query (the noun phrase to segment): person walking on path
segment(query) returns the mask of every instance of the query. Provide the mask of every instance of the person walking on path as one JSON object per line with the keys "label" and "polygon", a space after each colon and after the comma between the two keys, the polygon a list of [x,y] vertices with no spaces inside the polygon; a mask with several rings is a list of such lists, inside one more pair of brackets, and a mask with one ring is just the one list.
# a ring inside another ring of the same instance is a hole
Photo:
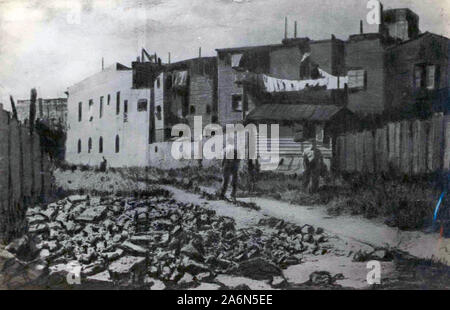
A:
{"label": "person walking on path", "polygon": [[231,196],[233,201],[237,200],[236,199],[236,195],[238,179],[238,175],[240,160],[238,157],[238,153],[235,147],[233,141],[228,141],[226,148],[224,150],[224,157],[222,162],[223,180],[222,189],[220,195],[220,199],[225,199],[225,195],[231,178],[232,191]]}
{"label": "person walking on path", "polygon": [[303,156],[303,161],[305,170],[303,176],[303,188],[311,193],[317,192],[319,185],[320,176],[324,175],[324,169],[326,169],[322,154],[318,147],[315,139],[313,139],[311,147],[305,150]]}

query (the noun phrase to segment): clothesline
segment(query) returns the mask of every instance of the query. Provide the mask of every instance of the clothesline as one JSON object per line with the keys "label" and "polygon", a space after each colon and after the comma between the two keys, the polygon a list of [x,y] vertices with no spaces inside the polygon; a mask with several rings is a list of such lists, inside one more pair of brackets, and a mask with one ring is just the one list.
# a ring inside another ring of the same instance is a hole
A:
{"label": "clothesline", "polygon": [[263,74],[259,75],[261,79],[266,92],[279,92],[300,91],[305,89],[309,87],[326,87],[327,90],[334,89],[344,89],[346,84],[348,83],[348,76],[342,76],[340,77],[334,76],[319,68],[319,72],[322,77],[318,79],[298,80],[294,80],[280,79],[272,77],[268,75]]}

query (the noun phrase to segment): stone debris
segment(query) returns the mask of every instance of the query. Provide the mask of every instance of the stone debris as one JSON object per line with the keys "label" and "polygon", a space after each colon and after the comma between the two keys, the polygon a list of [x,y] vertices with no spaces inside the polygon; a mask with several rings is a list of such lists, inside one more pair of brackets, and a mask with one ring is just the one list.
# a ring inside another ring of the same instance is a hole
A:
{"label": "stone debris", "polygon": [[394,258],[394,251],[391,250],[387,248],[377,248],[372,251],[366,251],[360,250],[353,255],[353,259],[351,259],[355,262],[366,262],[371,260],[384,261],[392,261]]}
{"label": "stone debris", "polygon": [[155,191],[154,195],[138,198],[128,198],[113,196],[99,198],[82,195],[73,195],[46,206],[30,208],[27,212],[29,230],[25,240],[16,240],[7,247],[14,254],[32,249],[33,256],[26,259],[37,262],[48,270],[47,285],[58,288],[66,285],[66,275],[73,270],[75,262],[80,269],[82,281],[94,286],[137,287],[154,289],[175,288],[194,288],[208,283],[215,287],[217,275],[221,274],[251,279],[255,281],[266,281],[274,287],[282,287],[287,284],[280,271],[290,265],[301,264],[304,255],[320,255],[326,253],[328,239],[323,230],[307,225],[302,227],[272,218],[265,218],[255,227],[237,229],[233,218],[216,215],[215,211],[196,205],[177,202],[166,193]]}

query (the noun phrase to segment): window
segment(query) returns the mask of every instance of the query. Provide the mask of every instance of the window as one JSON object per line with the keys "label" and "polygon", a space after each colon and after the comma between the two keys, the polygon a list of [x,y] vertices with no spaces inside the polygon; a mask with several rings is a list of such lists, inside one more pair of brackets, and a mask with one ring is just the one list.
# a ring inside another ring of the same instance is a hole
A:
{"label": "window", "polygon": [[120,91],[116,93],[116,115],[119,115],[120,113]]}
{"label": "window", "polygon": [[91,153],[92,147],[92,140],[93,139],[89,138],[88,143],[88,153]]}
{"label": "window", "polygon": [[100,98],[99,113],[99,118],[102,118],[103,114],[103,101],[104,97],[102,95]]}
{"label": "window", "polygon": [[107,96],[107,105],[111,105],[110,104],[111,97],[109,93]]}
{"label": "window", "polygon": [[156,108],[156,116],[158,120],[161,120],[162,119],[162,115],[161,112],[162,114],[162,109],[160,105],[159,104]]}
{"label": "window", "polygon": [[233,95],[232,96],[232,107],[233,111],[238,112],[242,111],[243,106],[242,95],[240,94],[235,94]]}
{"label": "window", "polygon": [[101,136],[99,139],[99,153],[103,153],[103,139]]}
{"label": "window", "polygon": [[78,117],[80,123],[82,120],[82,102],[79,102],[78,109]]}
{"label": "window", "polygon": [[91,122],[93,121],[93,117],[92,113],[93,109],[93,104],[94,104],[92,99],[91,98],[88,102],[88,107],[89,117],[89,121]]}
{"label": "window", "polygon": [[128,100],[124,100],[124,110],[123,114],[124,118],[124,122],[128,122]]}
{"label": "window", "polygon": [[419,64],[415,65],[414,72],[414,84],[415,88],[425,88],[431,90],[438,88],[439,84],[439,77],[440,73],[439,71],[439,67],[435,65],[425,64]]}
{"label": "window", "polygon": [[160,88],[160,78],[157,78],[157,88]]}
{"label": "window", "polygon": [[147,111],[147,103],[148,103],[147,99],[139,99],[137,103],[137,111],[139,112],[143,111]]}
{"label": "window", "polygon": [[80,139],[79,138],[77,147],[78,153],[81,153],[82,149],[82,143]]}
{"label": "window", "polygon": [[190,108],[190,114],[195,114],[196,111],[195,106],[191,105]]}
{"label": "window", "polygon": [[206,107],[206,112],[208,115],[211,114],[211,106],[208,104]]}
{"label": "window", "polygon": [[119,153],[120,149],[120,142],[119,135],[116,135],[115,142],[115,152],[118,153]]}
{"label": "window", "polygon": [[366,78],[366,71],[362,69],[359,69],[355,70],[350,70],[348,73],[348,86],[349,88],[358,89],[363,89],[365,88],[367,83]]}
{"label": "window", "polygon": [[423,77],[424,73],[424,69],[423,66],[418,65],[415,67],[414,74],[414,84],[416,88],[421,88],[425,85],[423,85],[424,80]]}

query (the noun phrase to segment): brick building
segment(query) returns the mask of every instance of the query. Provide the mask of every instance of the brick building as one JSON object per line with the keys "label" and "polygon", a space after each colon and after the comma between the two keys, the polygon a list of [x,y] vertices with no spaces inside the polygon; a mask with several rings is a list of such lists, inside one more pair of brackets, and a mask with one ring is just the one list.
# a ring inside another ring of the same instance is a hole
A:
{"label": "brick building", "polygon": [[361,25],[360,33],[352,35],[345,41],[334,39],[317,41],[306,38],[283,39],[282,44],[248,47],[217,49],[218,61],[218,112],[219,120],[222,124],[227,123],[241,122],[253,107],[249,101],[240,82],[244,73],[239,67],[239,63],[245,54],[254,58],[250,71],[257,73],[264,73],[273,78],[297,81],[306,79],[302,74],[302,55],[309,54],[308,59],[328,74],[346,77],[341,82],[347,84],[347,99],[343,103],[352,111],[361,116],[388,113],[421,115],[426,111],[440,111],[448,113],[449,99],[448,57],[449,53],[449,39],[429,32],[421,33],[419,26],[419,16],[408,9],[397,9],[385,10],[381,9],[382,22],[377,33],[364,33]]}

